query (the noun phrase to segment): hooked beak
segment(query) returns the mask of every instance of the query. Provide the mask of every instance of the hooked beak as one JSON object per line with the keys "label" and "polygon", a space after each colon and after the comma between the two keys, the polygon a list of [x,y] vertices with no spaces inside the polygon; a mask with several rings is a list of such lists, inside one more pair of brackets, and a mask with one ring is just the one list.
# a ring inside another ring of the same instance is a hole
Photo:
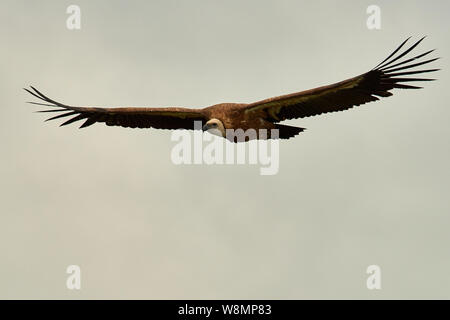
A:
{"label": "hooked beak", "polygon": [[202,131],[208,131],[210,129],[208,124],[206,124],[202,127]]}

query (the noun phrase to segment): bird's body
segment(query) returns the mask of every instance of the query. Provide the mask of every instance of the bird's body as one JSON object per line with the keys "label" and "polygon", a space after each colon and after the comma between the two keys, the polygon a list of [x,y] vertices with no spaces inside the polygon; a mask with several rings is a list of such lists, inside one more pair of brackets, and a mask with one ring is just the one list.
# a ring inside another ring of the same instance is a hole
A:
{"label": "bird's body", "polygon": [[[236,142],[257,139],[273,138],[288,139],[302,132],[304,128],[283,125],[278,123],[284,120],[313,116],[325,113],[345,110],[392,95],[391,89],[417,89],[422,88],[405,83],[420,81],[429,81],[434,79],[407,77],[412,75],[436,71],[440,69],[414,70],[408,70],[434,61],[439,58],[408,64],[434,51],[430,50],[417,56],[398,62],[402,58],[415,48],[424,39],[422,38],[405,51],[396,56],[395,55],[404,45],[408,39],[403,42],[392,54],[373,69],[358,76],[333,84],[295,93],[267,99],[248,104],[238,103],[223,103],[200,109],[174,107],[164,108],[116,108],[78,107],[62,104],[47,97],[31,86],[33,91],[26,89],[29,93],[46,103],[31,103],[59,108],[46,110],[40,112],[64,112],[47,120],[73,116],[64,125],[80,120],[85,120],[81,128],[91,125],[97,122],[103,122],[108,125],[135,128],[177,129],[194,129],[194,121],[201,121],[203,130],[216,129],[220,135]],[[255,130],[256,136],[227,136],[228,130],[235,131],[240,129],[246,131]],[[265,130],[265,134],[259,134]]]}
{"label": "bird's body", "polygon": [[223,125],[225,130],[228,129],[236,130],[241,129],[245,131],[252,129],[257,132],[262,129],[268,130],[277,128],[277,125],[271,122],[266,120],[262,111],[250,112],[246,112],[248,104],[229,103],[222,103],[208,107],[203,110],[208,119],[218,119]]}

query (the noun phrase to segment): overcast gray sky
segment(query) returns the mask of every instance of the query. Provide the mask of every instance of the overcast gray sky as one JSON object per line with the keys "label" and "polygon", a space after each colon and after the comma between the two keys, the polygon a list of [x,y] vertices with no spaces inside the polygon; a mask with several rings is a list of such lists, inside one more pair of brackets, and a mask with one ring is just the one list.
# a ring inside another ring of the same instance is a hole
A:
{"label": "overcast gray sky", "polygon": [[[213,299],[217,298],[270,299],[349,298],[450,298],[450,244],[449,159],[449,78],[448,1],[183,1],[1,1],[0,34],[3,44],[0,54],[1,119],[0,128],[2,147],[0,162],[0,298],[62,298]],[[258,166],[175,166],[170,160],[170,131],[126,129],[96,125],[80,131],[76,125],[60,128],[24,102],[31,99],[21,88],[32,84],[56,100],[75,105],[136,106],[180,106],[201,107],[223,102],[249,102],[336,82],[369,70],[389,54],[410,34],[416,39],[427,34],[416,53],[435,48],[442,59],[432,65],[444,69],[434,75],[439,81],[426,83],[424,90],[396,91],[393,97],[345,112],[289,122],[309,129],[296,138],[280,143],[280,170],[276,176],[260,176]],[[82,290],[66,289],[66,267],[73,264],[82,267]],[[382,290],[366,289],[366,267],[373,264],[381,266]],[[81,7],[81,30],[66,29],[66,8],[72,3]],[[381,7],[381,30],[368,30],[366,8],[372,3]]]}

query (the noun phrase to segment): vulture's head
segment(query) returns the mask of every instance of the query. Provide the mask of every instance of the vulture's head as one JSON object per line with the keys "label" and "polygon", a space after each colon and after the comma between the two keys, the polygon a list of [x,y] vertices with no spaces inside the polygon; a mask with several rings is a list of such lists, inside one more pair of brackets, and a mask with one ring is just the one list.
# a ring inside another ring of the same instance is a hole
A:
{"label": "vulture's head", "polygon": [[202,130],[218,136],[225,137],[225,128],[222,122],[218,119],[213,118],[206,122],[206,123],[202,128]]}

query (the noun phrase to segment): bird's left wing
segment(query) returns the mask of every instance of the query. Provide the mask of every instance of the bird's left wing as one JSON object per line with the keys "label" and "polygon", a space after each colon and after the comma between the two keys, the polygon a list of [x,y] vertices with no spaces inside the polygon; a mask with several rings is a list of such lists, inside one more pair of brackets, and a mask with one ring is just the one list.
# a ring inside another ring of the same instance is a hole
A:
{"label": "bird's left wing", "polygon": [[438,59],[436,58],[410,64],[411,61],[424,57],[435,50],[431,50],[414,57],[398,62],[397,61],[405,56],[419,44],[424,38],[418,41],[409,48],[395,57],[394,56],[404,45],[408,41],[409,37],[390,55],[376,67],[370,71],[356,77],[345,80],[334,84],[300,92],[267,99],[246,105],[245,112],[250,113],[256,112],[260,115],[273,122],[278,122],[284,120],[318,115],[324,113],[346,110],[369,102],[379,100],[379,97],[387,97],[392,95],[391,90],[395,88],[404,89],[417,89],[422,88],[404,83],[419,81],[429,81],[435,79],[419,78],[410,78],[406,76],[436,71],[440,69],[415,70],[411,71],[409,69],[429,63]]}
{"label": "bird's left wing", "polygon": [[54,107],[56,107],[48,110],[38,111],[41,112],[59,113],[57,115],[46,120],[52,120],[62,118],[70,118],[60,125],[62,126],[84,119],[84,123],[79,127],[81,128],[89,126],[97,122],[102,122],[109,126],[119,126],[133,128],[181,129],[194,129],[194,121],[202,121],[203,125],[207,120],[201,109],[193,109],[176,107],[160,108],[140,108],[136,107],[122,108],[79,107],[66,105],[55,101],[49,98],[33,87],[30,89],[24,89],[28,92],[45,103],[29,102],[33,104]]}

